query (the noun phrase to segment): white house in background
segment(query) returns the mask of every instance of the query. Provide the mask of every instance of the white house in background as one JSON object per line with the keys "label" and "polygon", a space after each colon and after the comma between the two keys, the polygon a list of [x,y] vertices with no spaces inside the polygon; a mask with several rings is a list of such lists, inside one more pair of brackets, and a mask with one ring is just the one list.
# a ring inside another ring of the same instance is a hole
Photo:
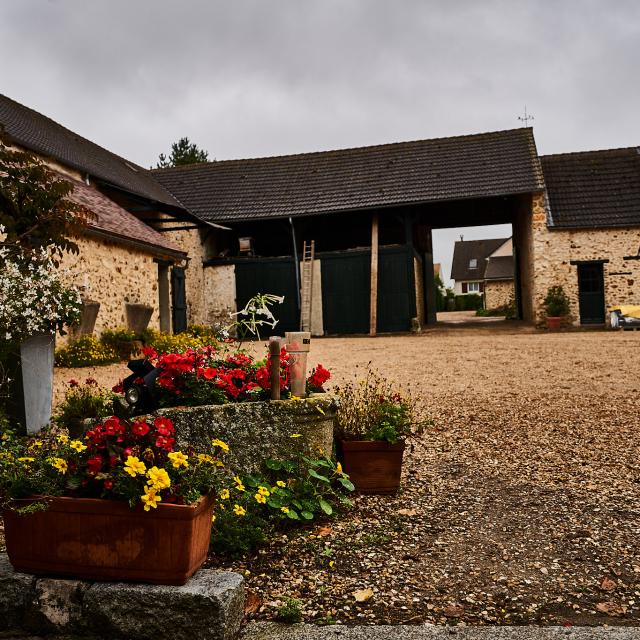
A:
{"label": "white house in background", "polygon": [[494,239],[470,240],[466,241],[462,239],[455,243],[452,265],[451,278],[454,282],[454,290],[457,295],[472,293],[483,295],[485,290],[485,274],[489,258],[493,255],[502,256],[507,252],[513,253],[511,237]]}

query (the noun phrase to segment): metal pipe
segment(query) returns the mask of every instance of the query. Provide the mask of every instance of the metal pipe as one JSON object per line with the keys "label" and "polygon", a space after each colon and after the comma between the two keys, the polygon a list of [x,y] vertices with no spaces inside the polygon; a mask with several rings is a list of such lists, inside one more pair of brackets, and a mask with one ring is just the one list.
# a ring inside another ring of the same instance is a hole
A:
{"label": "metal pipe", "polygon": [[295,230],[293,221],[291,216],[289,218],[289,222],[291,227],[293,247],[293,253],[295,270],[296,286],[296,292],[297,294],[296,298],[298,315],[300,314],[301,305],[300,282],[300,267],[298,254],[297,250]]}

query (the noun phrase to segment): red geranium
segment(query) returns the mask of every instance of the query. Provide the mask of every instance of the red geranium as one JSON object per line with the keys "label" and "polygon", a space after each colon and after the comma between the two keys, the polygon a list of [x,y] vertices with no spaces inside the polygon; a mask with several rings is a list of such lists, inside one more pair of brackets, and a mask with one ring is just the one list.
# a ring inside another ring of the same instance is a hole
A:
{"label": "red geranium", "polygon": [[150,430],[150,426],[144,421],[137,421],[132,424],[131,431],[136,435],[140,437],[144,437],[148,434]]}
{"label": "red geranium", "polygon": [[172,422],[169,418],[163,417],[157,417],[154,422],[154,425],[159,435],[168,436],[174,433],[175,429]]}

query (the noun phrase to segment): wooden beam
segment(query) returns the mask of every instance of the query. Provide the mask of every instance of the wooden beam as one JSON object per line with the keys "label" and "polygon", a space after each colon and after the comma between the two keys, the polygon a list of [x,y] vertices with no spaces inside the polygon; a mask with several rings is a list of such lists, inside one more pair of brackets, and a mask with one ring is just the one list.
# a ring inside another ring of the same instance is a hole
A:
{"label": "wooden beam", "polygon": [[373,213],[372,217],[371,238],[371,267],[370,296],[370,327],[369,334],[375,337],[377,330],[377,301],[378,279],[378,228],[379,220],[378,213]]}

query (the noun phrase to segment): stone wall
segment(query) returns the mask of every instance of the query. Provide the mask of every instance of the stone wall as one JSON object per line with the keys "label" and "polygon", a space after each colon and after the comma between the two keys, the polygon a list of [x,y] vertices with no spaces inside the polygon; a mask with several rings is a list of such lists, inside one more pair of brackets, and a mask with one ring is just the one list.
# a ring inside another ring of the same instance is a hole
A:
{"label": "stone wall", "polygon": [[204,280],[203,303],[205,310],[205,324],[226,326],[234,322],[230,315],[236,311],[236,291],[235,268],[234,264],[226,264],[207,267],[204,270]]}
{"label": "stone wall", "polygon": [[84,236],[77,240],[80,252],[76,255],[66,253],[61,262],[61,268],[67,272],[65,276],[69,283],[80,287],[85,299],[101,302],[94,331],[98,336],[104,329],[127,326],[125,303],[145,304],[154,307],[149,326],[153,328],[159,328],[158,275],[158,268],[151,255],[116,243]]}
{"label": "stone wall", "polygon": [[515,298],[515,289],[513,280],[490,280],[485,282],[485,289],[484,293],[485,297],[485,305],[486,309],[495,309],[507,305],[511,300]]}
{"label": "stone wall", "polygon": [[533,236],[535,291],[534,302],[537,321],[542,322],[544,318],[544,298],[549,287],[561,284],[569,297],[571,306],[571,321],[578,326],[580,321],[579,314],[577,265],[569,264],[574,261],[608,260],[604,265],[605,309],[620,304],[640,304],[640,260],[624,260],[624,256],[637,255],[640,244],[640,228],[620,228],[573,230],[555,230],[547,228],[547,214],[546,201],[541,197],[534,201]]}

